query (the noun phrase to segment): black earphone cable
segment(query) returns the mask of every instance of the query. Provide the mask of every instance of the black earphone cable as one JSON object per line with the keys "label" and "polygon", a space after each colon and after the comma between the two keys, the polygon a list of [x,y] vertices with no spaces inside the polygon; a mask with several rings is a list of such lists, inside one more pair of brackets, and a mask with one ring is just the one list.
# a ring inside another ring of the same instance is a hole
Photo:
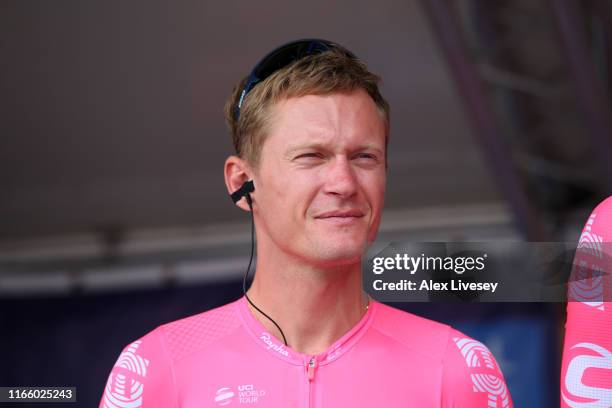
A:
{"label": "black earphone cable", "polygon": [[250,299],[246,293],[246,285],[248,274],[250,270],[253,258],[254,252],[254,218],[252,204],[252,200],[248,192],[245,197],[249,206],[251,214],[251,250],[249,263],[244,276],[243,283],[243,293],[248,302],[258,311],[264,316],[272,322],[279,330],[284,342],[285,346],[289,347],[288,346],[286,338],[282,330],[278,324],[274,320],[255,305]]}

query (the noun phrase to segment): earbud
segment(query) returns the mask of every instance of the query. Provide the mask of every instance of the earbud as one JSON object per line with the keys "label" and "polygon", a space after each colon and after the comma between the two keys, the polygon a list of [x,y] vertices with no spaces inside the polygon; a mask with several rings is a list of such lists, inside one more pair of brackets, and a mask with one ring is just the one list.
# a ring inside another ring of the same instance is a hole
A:
{"label": "earbud", "polygon": [[252,200],[250,194],[255,190],[252,179],[244,183],[240,188],[231,194],[231,198],[235,204],[243,197],[245,197],[251,211],[251,252],[249,261],[243,280],[243,293],[248,302],[258,311],[275,325],[278,329],[283,339],[285,345],[288,346],[286,338],[281,328],[276,322],[253,303],[247,294],[246,285],[249,272],[252,263],[254,251],[254,219],[252,209]]}
{"label": "earbud", "polygon": [[231,197],[234,203],[236,203],[243,197],[245,197],[250,208],[252,207],[252,200],[250,195],[254,190],[254,185],[252,179],[244,183],[240,188],[231,194]]}

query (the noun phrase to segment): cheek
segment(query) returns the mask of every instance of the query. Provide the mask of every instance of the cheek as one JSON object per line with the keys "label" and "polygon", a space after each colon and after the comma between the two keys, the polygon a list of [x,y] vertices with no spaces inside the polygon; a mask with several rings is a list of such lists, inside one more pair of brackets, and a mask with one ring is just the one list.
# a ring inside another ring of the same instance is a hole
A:
{"label": "cheek", "polygon": [[371,173],[366,175],[362,181],[363,188],[368,200],[373,207],[380,207],[383,205],[386,186],[386,174]]}
{"label": "cheek", "polygon": [[263,210],[269,220],[275,224],[277,228],[283,229],[287,228],[296,221],[300,219],[300,215],[305,211],[305,206],[308,199],[301,187],[304,181],[299,178],[285,173],[281,172],[274,176],[266,178],[266,182],[262,187],[260,191],[263,198],[262,204],[265,208]]}

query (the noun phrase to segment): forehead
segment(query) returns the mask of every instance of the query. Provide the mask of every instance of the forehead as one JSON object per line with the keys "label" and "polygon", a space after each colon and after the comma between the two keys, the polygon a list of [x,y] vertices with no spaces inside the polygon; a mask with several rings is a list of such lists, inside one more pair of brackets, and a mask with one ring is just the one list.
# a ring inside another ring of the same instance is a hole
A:
{"label": "forehead", "polygon": [[264,144],[268,144],[278,147],[288,147],[310,141],[318,143],[345,144],[372,144],[380,147],[384,146],[385,132],[385,126],[383,116],[370,96],[363,89],[350,92],[321,95],[309,95],[284,99],[272,106],[271,112],[268,135]]}

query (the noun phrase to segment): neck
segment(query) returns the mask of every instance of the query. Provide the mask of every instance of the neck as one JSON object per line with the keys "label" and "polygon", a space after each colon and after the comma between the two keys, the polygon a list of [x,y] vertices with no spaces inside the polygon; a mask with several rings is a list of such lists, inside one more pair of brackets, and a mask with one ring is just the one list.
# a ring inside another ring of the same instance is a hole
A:
{"label": "neck", "polygon": [[[275,321],[281,328],[289,346],[296,351],[306,354],[317,354],[326,350],[361,319],[366,311],[369,297],[362,291],[361,280],[361,267],[360,263],[329,268],[320,268],[292,259],[285,258],[285,262],[279,262],[279,256],[269,257],[262,256],[258,258],[254,281],[247,293],[252,302]],[[268,331],[282,342],[282,335],[273,323],[249,304],[253,314]],[[263,260],[274,258],[274,263],[268,263]]]}

